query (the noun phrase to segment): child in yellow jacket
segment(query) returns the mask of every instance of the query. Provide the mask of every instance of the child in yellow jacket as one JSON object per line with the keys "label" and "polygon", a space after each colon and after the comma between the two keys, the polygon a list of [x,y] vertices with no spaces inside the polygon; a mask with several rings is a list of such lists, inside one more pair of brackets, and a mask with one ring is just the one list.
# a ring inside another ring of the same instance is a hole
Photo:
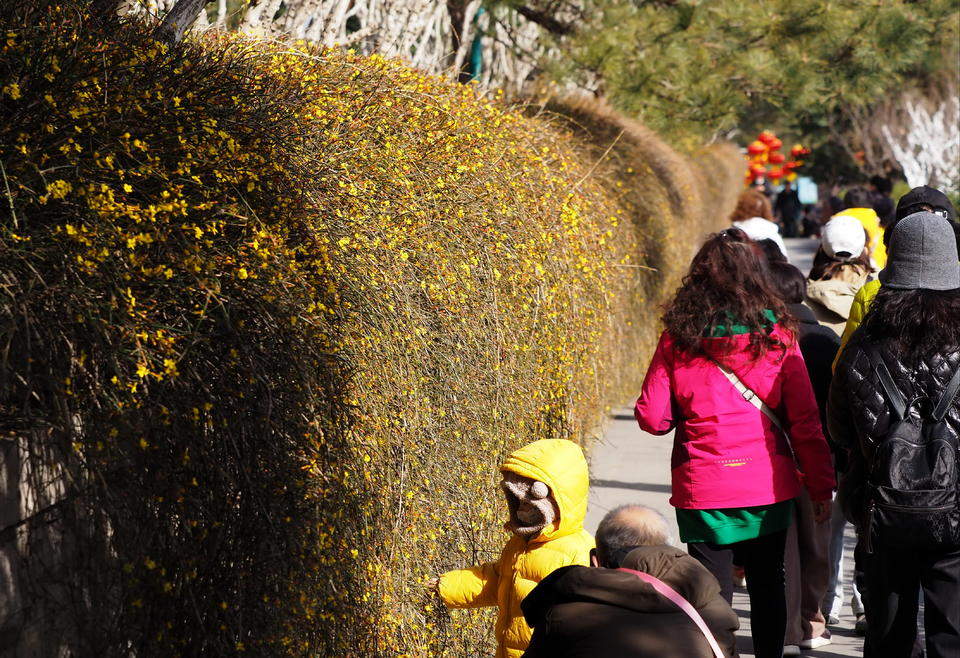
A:
{"label": "child in yellow jacket", "polygon": [[498,643],[497,658],[520,658],[528,645],[532,631],[525,621],[519,604],[539,581],[558,568],[570,565],[589,566],[589,554],[595,542],[582,526],[586,511],[589,485],[588,465],[579,446],[568,440],[549,439],[534,442],[513,452],[501,467],[502,487],[507,499],[510,519],[505,528],[513,534],[504,548],[498,561],[446,573],[433,583],[446,606],[453,608],[499,606],[496,634]]}

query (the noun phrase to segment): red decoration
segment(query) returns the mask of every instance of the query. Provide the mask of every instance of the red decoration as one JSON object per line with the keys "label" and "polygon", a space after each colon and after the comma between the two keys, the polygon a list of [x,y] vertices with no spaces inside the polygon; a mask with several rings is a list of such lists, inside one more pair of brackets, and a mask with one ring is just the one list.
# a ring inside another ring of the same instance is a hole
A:
{"label": "red decoration", "polygon": [[746,147],[748,168],[744,178],[748,185],[753,183],[759,179],[770,179],[778,183],[782,178],[793,182],[797,177],[795,170],[803,166],[802,157],[810,154],[810,150],[799,144],[794,145],[790,151],[790,160],[781,150],[783,143],[773,132],[766,130],[758,135],[756,140],[752,142]]}

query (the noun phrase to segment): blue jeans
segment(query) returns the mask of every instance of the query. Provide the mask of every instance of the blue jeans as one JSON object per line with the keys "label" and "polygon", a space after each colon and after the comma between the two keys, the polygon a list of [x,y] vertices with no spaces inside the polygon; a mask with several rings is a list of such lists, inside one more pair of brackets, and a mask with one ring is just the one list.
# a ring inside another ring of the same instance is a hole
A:
{"label": "blue jeans", "polygon": [[[826,595],[823,600],[821,609],[825,616],[839,617],[843,602],[843,569],[844,547],[844,533],[847,523],[840,507],[835,500],[832,507],[830,545],[829,552],[830,576]],[[863,614],[864,608],[860,593],[855,582],[851,580],[850,584],[851,596],[851,607],[855,615]]]}

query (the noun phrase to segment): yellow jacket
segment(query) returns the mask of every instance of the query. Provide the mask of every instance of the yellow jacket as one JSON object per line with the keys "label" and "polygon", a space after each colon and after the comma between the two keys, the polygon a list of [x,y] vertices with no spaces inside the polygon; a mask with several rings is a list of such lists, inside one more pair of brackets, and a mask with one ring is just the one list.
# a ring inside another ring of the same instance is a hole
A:
{"label": "yellow jacket", "polygon": [[853,334],[861,324],[866,314],[870,304],[876,296],[882,284],[877,278],[866,283],[857,293],[851,306],[850,313],[841,338],[841,344],[834,361],[833,367],[835,368],[839,359],[843,349],[846,345]]}
{"label": "yellow jacket", "polygon": [[440,580],[439,593],[444,603],[451,608],[470,608],[498,605],[499,611],[496,627],[497,658],[521,658],[530,640],[533,631],[525,622],[520,606],[521,602],[542,579],[558,568],[569,565],[589,566],[589,552],[594,546],[594,538],[581,527],[586,513],[589,485],[588,465],[579,446],[568,440],[550,439],[537,441],[521,448],[510,455],[501,467],[501,472],[511,472],[543,482],[548,485],[559,510],[559,518],[553,525],[529,540],[513,533],[502,552],[499,561],[445,573]]}
{"label": "yellow jacket", "polygon": [[877,214],[872,208],[850,208],[837,213],[834,217],[845,215],[853,217],[858,220],[865,229],[869,238],[868,243],[871,258],[877,270],[885,268],[887,256],[883,239],[884,232]]}

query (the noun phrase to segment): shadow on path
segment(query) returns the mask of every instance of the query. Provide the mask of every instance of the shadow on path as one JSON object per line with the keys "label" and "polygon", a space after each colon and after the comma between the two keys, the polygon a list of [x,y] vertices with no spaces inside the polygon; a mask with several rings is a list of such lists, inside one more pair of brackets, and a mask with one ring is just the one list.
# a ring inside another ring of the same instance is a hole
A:
{"label": "shadow on path", "polygon": [[672,493],[671,485],[647,483],[616,481],[618,480],[592,479],[590,482],[591,487],[624,489],[664,493]]}

